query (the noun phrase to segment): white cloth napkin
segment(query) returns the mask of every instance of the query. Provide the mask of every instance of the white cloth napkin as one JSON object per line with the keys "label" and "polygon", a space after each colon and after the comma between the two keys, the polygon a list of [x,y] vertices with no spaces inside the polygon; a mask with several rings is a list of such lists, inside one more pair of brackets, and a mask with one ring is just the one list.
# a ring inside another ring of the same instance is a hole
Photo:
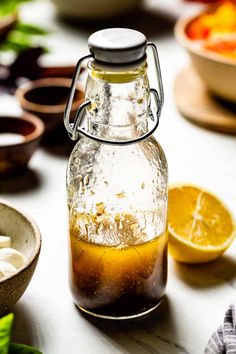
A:
{"label": "white cloth napkin", "polygon": [[235,312],[235,308],[233,304],[231,304],[226,312],[224,319],[224,323],[213,333],[208,342],[204,353],[207,354],[236,354],[236,331]]}

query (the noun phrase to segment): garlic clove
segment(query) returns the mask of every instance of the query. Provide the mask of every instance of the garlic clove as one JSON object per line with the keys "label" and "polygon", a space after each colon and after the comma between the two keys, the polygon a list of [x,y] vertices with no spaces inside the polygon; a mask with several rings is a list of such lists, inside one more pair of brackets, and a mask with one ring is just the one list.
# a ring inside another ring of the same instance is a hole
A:
{"label": "garlic clove", "polygon": [[0,261],[8,262],[9,263],[15,267],[17,269],[24,265],[25,259],[25,258],[22,253],[12,248],[1,248],[0,251]]}
{"label": "garlic clove", "polygon": [[3,247],[7,248],[11,247],[11,238],[7,236],[1,236],[0,234],[0,248],[4,248]]}
{"label": "garlic clove", "polygon": [[16,268],[11,264],[7,262],[3,261],[0,261],[0,280],[1,280],[7,277],[12,275],[16,272]]}

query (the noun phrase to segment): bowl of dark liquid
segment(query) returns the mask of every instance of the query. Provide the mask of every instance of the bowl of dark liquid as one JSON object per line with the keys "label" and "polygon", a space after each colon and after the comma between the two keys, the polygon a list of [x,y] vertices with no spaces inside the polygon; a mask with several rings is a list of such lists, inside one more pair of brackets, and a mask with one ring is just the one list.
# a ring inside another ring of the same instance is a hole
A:
{"label": "bowl of dark liquid", "polygon": [[29,161],[39,144],[44,132],[44,125],[40,119],[30,114],[26,113],[20,116],[0,116],[0,175],[3,174],[16,172],[26,167]]}
{"label": "bowl of dark liquid", "polygon": [[[39,117],[44,122],[46,133],[49,133],[56,129],[63,128],[63,117],[66,104],[69,95],[71,83],[71,80],[66,78],[46,78],[27,82],[19,87],[16,91],[16,96],[18,99],[22,109]],[[71,119],[73,119],[78,108],[83,100],[83,92],[80,86],[77,86],[74,97],[71,114]]]}

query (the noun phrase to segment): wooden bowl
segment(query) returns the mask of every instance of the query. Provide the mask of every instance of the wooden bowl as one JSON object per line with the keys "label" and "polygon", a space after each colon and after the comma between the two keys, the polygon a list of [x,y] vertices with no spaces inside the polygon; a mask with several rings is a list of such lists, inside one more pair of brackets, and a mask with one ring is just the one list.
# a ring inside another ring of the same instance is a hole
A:
{"label": "wooden bowl", "polygon": [[180,18],[177,22],[175,28],[175,35],[179,43],[186,49],[190,56],[193,66],[211,93],[221,98],[232,102],[236,102],[236,60],[211,51],[204,48],[187,36],[186,29],[190,22],[205,12],[203,12],[194,17]]}
{"label": "wooden bowl", "polygon": [[4,201],[0,200],[0,229],[1,235],[5,235],[11,237],[12,243],[12,247],[21,252],[25,256],[26,260],[25,264],[12,275],[0,281],[0,317],[10,311],[14,304],[18,301],[25,291],[31,279],[36,267],[40,252],[41,246],[41,237],[39,229],[33,220],[20,211],[16,209]]}
{"label": "wooden bowl", "polygon": [[0,174],[10,173],[15,172],[22,168],[26,167],[30,159],[38,146],[44,132],[44,126],[41,120],[34,116],[29,114],[24,114],[21,116],[0,116]]}
{"label": "wooden bowl", "polygon": [[[18,99],[22,109],[39,117],[45,124],[46,133],[49,133],[56,129],[64,127],[63,118],[64,112],[67,100],[70,92],[71,80],[66,78],[46,78],[27,82],[21,86],[16,91],[16,96]],[[73,119],[79,106],[83,100],[83,92],[79,85],[77,86],[71,112],[71,119]]]}

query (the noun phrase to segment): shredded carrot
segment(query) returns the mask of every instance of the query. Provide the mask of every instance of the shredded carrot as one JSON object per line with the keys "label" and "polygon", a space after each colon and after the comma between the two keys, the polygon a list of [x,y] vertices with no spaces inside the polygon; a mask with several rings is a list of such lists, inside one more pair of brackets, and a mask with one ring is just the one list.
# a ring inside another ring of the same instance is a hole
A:
{"label": "shredded carrot", "polygon": [[224,55],[236,56],[236,3],[234,2],[228,1],[222,4],[221,4],[212,12],[201,15],[192,21],[190,23],[186,28],[186,32],[189,38],[193,40],[202,40],[204,47],[210,50],[215,51]]}

